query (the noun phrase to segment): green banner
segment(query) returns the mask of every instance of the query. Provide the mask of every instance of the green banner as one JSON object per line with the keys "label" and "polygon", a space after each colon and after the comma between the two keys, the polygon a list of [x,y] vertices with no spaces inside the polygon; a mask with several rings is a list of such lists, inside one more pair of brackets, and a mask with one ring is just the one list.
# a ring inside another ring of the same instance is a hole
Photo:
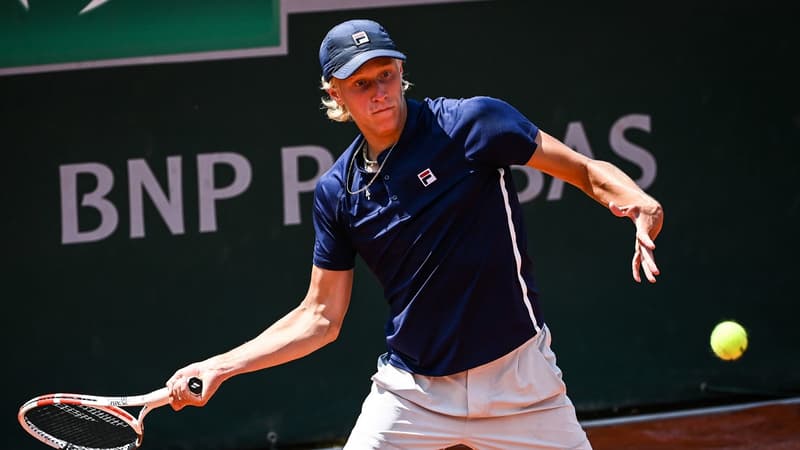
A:
{"label": "green banner", "polygon": [[152,61],[201,59],[202,54],[217,53],[217,58],[239,56],[243,53],[265,54],[280,45],[280,0],[180,1],[145,0],[136,1],[114,0],[72,0],[52,1],[20,0],[19,2],[5,1],[0,8],[0,70],[25,67],[90,62],[115,61],[128,60],[132,63]]}

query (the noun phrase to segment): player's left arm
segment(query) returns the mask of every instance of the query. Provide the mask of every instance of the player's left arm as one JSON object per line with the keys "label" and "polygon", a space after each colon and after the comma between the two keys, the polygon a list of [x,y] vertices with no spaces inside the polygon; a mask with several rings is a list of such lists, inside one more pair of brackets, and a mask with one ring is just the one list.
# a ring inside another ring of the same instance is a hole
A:
{"label": "player's left arm", "polygon": [[654,284],[656,277],[660,273],[654,259],[655,239],[660,232],[663,224],[663,210],[660,203],[641,189],[632,179],[616,166],[607,162],[589,158],[573,150],[557,139],[540,130],[536,138],[537,148],[527,165],[576,186],[596,201],[605,206],[618,217],[628,217],[634,222],[636,229],[635,251],[632,262],[633,277],[637,282],[641,281],[640,270],[644,272],[647,279]]}

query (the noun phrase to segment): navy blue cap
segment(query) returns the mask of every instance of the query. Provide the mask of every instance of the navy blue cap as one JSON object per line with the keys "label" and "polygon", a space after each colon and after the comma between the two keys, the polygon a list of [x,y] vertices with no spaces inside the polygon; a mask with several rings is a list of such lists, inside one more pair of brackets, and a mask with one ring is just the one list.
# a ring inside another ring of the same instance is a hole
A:
{"label": "navy blue cap", "polygon": [[374,21],[362,19],[356,19],[344,22],[334,27],[327,33],[320,46],[319,57],[324,80],[328,81],[333,77],[344,79],[349,77],[362,65],[371,59],[378,57],[390,57],[405,60],[406,56],[398,50],[388,33],[381,25]]}

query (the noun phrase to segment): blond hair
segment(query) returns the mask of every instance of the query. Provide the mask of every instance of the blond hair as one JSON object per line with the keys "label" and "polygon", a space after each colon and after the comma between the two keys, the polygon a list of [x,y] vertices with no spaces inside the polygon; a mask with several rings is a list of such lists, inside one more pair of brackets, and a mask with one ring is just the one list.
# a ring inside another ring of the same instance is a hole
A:
{"label": "blond hair", "polygon": [[[321,98],[322,105],[326,112],[327,117],[333,121],[342,122],[346,122],[352,120],[351,116],[345,105],[337,103],[335,100],[328,95]],[[328,82],[322,76],[320,89],[327,93],[328,90],[337,88],[338,79],[332,77]],[[401,76],[402,91],[405,93],[413,84]],[[396,63],[401,64],[399,60]]]}

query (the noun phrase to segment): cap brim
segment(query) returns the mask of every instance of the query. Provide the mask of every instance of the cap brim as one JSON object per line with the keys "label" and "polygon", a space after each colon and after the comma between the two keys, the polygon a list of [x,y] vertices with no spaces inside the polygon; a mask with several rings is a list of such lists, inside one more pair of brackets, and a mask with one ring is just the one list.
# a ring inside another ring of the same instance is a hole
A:
{"label": "cap brim", "polygon": [[366,51],[357,55],[337,70],[332,73],[331,76],[339,79],[344,79],[349,77],[365,63],[370,60],[379,57],[388,57],[405,60],[406,56],[401,52],[395,50],[379,49]]}

